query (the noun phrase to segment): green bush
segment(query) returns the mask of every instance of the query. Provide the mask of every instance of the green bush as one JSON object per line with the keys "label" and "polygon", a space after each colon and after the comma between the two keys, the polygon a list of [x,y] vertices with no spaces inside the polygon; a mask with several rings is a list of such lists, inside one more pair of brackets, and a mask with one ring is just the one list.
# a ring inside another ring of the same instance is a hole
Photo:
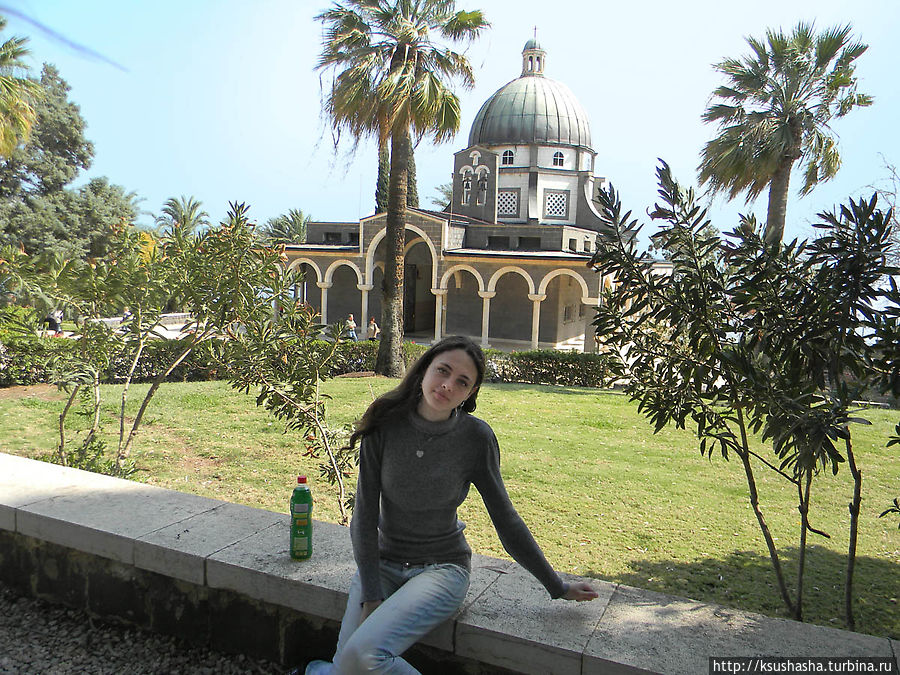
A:
{"label": "green bush", "polygon": [[609,359],[605,355],[597,354],[548,350],[539,350],[507,353],[491,350],[487,355],[487,378],[495,382],[513,382],[570,386],[601,387],[610,383]]}
{"label": "green bush", "polygon": [[[185,344],[177,340],[153,340],[146,344],[132,378],[132,382],[149,382],[167,369],[184,348]],[[211,358],[209,350],[194,349],[170,374],[166,381],[205,381],[218,379],[219,365]],[[103,378],[106,383],[123,383],[127,377],[132,358],[131,354],[121,353],[113,356],[109,369]]]}
{"label": "green bush", "polygon": [[0,388],[16,385],[27,385],[51,382],[50,360],[55,356],[64,354],[72,350],[72,343],[68,340],[57,338],[15,338],[0,342]]}
{"label": "green bush", "polygon": [[[361,340],[362,341],[349,341],[342,343],[339,353],[339,363],[332,368],[329,376],[334,376],[358,372],[367,372],[374,371],[379,343],[378,341]],[[428,349],[428,345],[422,345],[411,342],[404,342],[403,347],[405,364],[408,366],[421,356]]]}
{"label": "green bush", "polygon": [[[605,355],[545,350],[507,353],[495,350],[486,350],[486,379],[495,382],[513,382],[571,386],[600,387],[609,383],[608,359]],[[0,387],[50,382],[50,358],[76,348],[73,340],[35,337],[10,339],[0,345]],[[175,340],[153,340],[146,345],[133,377],[134,382],[149,382],[173,361],[182,348],[182,343]],[[379,342],[364,340],[356,342],[345,342],[341,346],[339,363],[328,373],[333,376],[357,372],[373,371]],[[194,350],[170,374],[167,381],[202,381],[218,379],[221,368],[211,355],[211,350]],[[119,383],[125,380],[132,361],[127,353],[120,353],[112,358],[109,369],[101,376],[104,383]],[[404,346],[404,358],[408,366],[427,350],[429,346],[407,342]]]}

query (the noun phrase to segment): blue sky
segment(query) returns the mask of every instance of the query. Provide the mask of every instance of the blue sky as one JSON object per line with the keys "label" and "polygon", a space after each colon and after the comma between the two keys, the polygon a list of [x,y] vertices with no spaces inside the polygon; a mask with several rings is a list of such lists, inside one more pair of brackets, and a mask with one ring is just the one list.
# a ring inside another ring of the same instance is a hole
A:
{"label": "blue sky", "polygon": [[[31,36],[32,66],[53,62],[71,86],[70,98],[80,106],[97,153],[88,176],[103,175],[141,196],[144,211],[157,213],[168,196],[195,195],[216,222],[224,216],[229,199],[247,202],[258,222],[296,207],[320,220],[353,220],[372,213],[377,157],[371,142],[334,147],[331,131],[321,114],[321,84],[314,67],[321,42],[321,27],[313,18],[330,3],[316,0],[209,0],[141,2],[137,0],[10,0],[0,3],[97,52],[117,66],[51,39],[21,19],[10,17],[5,35]],[[745,36],[763,36],[767,27],[791,28],[798,20],[815,21],[818,28],[852,22],[855,35],[871,46],[858,62],[861,90],[874,96],[876,104],[835,122],[844,166],[837,178],[801,200],[793,191],[788,210],[788,236],[809,236],[816,213],[885,180],[884,160],[900,166],[900,88],[896,74],[900,61],[900,4],[894,0],[764,0],[740,3],[698,0],[603,3],[584,0],[483,0],[456,3],[462,9],[481,8],[494,26],[465,50],[477,74],[475,89],[459,92],[462,104],[461,130],[454,140],[436,147],[424,140],[416,154],[421,202],[427,208],[435,186],[449,180],[453,153],[466,145],[468,130],[480,105],[497,89],[520,74],[520,51],[535,29],[548,55],[546,75],[568,84],[586,109],[591,121],[597,173],[611,179],[628,207],[643,214],[656,198],[654,172],[658,156],[668,161],[682,183],[693,183],[700,150],[714,132],[699,120],[711,92],[721,81],[710,65],[724,57],[747,54]],[[765,215],[765,197],[750,206],[717,198],[711,211],[718,229],[731,230],[740,211]]]}

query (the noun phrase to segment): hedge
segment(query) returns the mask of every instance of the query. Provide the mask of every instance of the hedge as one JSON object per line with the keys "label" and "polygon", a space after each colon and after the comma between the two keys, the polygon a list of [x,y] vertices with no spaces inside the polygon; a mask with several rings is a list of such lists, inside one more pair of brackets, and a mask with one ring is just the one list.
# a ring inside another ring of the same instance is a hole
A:
{"label": "hedge", "polygon": [[[602,387],[609,382],[608,358],[602,355],[544,350],[507,353],[495,350],[486,350],[486,379],[492,382],[508,382],[593,387]],[[76,343],[63,338],[27,338],[0,342],[0,387],[50,382],[51,377],[48,364],[51,357],[71,351]],[[173,361],[181,346],[176,340],[155,340],[147,344],[132,381],[139,382],[150,381]],[[334,376],[357,372],[374,371],[378,341],[344,342],[341,361],[329,374]],[[170,375],[167,381],[200,381],[217,379],[220,366],[212,361],[205,350],[194,350]],[[104,382],[123,382],[131,364],[124,354],[113,359],[110,367],[103,377]],[[408,365],[425,352],[429,346],[404,342],[404,358]]]}

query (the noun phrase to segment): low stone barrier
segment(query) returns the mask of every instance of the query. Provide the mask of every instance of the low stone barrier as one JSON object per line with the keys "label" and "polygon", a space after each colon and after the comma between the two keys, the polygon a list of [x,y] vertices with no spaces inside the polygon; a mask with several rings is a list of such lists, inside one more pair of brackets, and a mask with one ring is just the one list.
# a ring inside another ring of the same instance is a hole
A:
{"label": "low stone barrier", "polygon": [[[288,556],[288,516],[0,453],[0,581],[23,592],[232,652],[244,653],[292,666],[331,655],[354,567],[347,528],[315,522],[313,558],[300,563]],[[513,562],[475,555],[469,595],[457,616],[432,632],[409,653],[409,660],[426,673],[524,673],[545,674],[648,673],[709,673],[709,657],[877,656],[898,658],[900,644],[896,641],[749,613],[598,580],[599,600],[581,604],[550,600],[541,585]]]}

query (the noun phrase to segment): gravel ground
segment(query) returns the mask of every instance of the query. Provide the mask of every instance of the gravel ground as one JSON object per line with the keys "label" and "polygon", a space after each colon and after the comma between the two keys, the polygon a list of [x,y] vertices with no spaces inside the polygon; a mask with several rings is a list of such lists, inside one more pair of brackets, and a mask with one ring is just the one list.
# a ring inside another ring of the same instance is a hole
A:
{"label": "gravel ground", "polygon": [[92,619],[82,612],[22,596],[0,584],[0,674],[33,675],[118,675],[123,672],[138,675],[162,674],[183,675],[281,674],[286,670],[275,664],[238,655],[229,655],[202,648],[187,646],[172,638],[132,628]]}

